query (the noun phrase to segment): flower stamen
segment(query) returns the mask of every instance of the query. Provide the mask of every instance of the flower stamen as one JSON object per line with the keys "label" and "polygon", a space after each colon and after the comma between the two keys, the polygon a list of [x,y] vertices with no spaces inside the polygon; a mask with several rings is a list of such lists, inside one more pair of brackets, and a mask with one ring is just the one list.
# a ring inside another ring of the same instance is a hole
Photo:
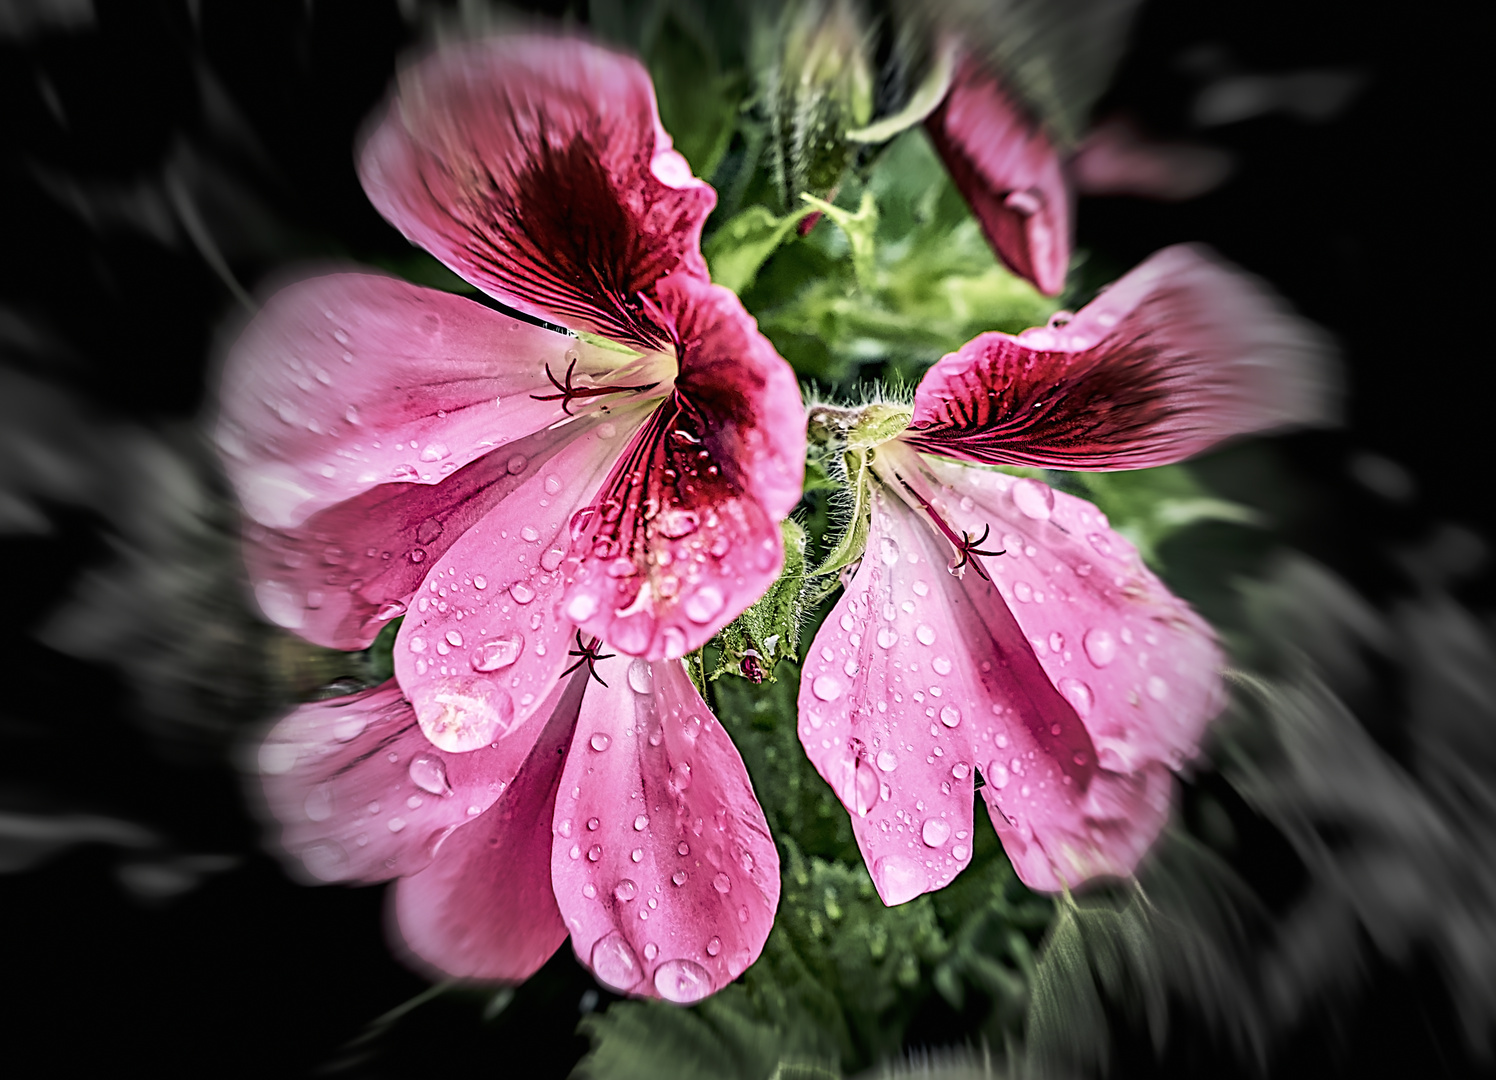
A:
{"label": "flower stamen", "polygon": [[600,637],[593,637],[590,644],[584,644],[580,629],[575,633],[578,649],[569,651],[568,655],[582,657],[562,672],[562,678],[586,664],[589,675],[605,687],[609,685],[596,673],[595,664],[599,661],[612,658],[617,654],[602,654],[598,653],[601,643]]}
{"label": "flower stamen", "polygon": [[901,484],[921,505],[935,526],[957,551],[948,569],[954,576],[961,577],[968,562],[979,576],[990,584],[991,579],[982,564],[971,556],[995,557],[1005,554],[1005,549],[994,551],[984,550],[979,547],[990,536],[990,524],[984,524],[982,535],[975,537],[964,529],[958,533],[945,521],[928,500],[923,497],[901,476],[896,473]]}
{"label": "flower stamen", "polygon": [[532,399],[544,401],[561,400],[563,411],[568,415],[574,415],[570,408],[572,399],[598,397],[616,393],[646,391],[654,388],[659,383],[614,386],[580,387],[573,386],[573,378],[577,360],[573,359],[567,369],[564,382],[558,381],[552,372],[547,361],[544,374],[559,393],[543,395],[530,395]]}

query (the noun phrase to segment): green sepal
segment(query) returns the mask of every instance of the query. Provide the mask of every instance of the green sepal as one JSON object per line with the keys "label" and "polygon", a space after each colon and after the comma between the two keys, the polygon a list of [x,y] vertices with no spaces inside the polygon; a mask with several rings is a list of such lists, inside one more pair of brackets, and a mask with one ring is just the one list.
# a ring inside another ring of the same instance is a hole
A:
{"label": "green sepal", "polygon": [[704,677],[715,680],[725,673],[745,674],[741,667],[748,657],[756,658],[761,680],[775,681],[774,667],[780,659],[798,660],[799,631],[806,614],[802,601],[805,572],[806,534],[795,520],[787,519],[780,524],[784,553],[783,570],[766,593],[723,631],[719,637],[722,650],[717,666]]}

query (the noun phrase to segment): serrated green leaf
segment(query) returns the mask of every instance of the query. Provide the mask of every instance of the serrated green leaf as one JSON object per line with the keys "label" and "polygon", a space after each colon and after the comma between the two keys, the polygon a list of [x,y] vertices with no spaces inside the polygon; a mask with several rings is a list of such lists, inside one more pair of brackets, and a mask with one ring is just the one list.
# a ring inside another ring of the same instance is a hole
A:
{"label": "serrated green leaf", "polygon": [[726,673],[749,675],[744,665],[751,663],[761,679],[775,680],[774,667],[782,659],[794,662],[798,659],[799,634],[807,613],[802,604],[805,569],[806,534],[796,521],[788,519],[780,524],[784,553],[784,564],[779,576],[762,597],[721,632],[720,639],[722,650],[719,662],[706,677],[714,680]]}

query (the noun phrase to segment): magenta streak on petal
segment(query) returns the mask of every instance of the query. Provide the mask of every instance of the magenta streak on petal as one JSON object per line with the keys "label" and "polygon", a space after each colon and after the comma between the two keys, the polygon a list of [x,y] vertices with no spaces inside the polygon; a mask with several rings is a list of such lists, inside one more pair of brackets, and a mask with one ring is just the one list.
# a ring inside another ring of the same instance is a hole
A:
{"label": "magenta streak on petal", "polygon": [[622,341],[657,348],[667,338],[639,297],[674,270],[708,277],[699,249],[701,226],[716,201],[711,187],[695,179],[660,127],[650,77],[637,61],[576,39],[516,35],[443,49],[405,71],[387,114],[370,134],[359,157],[360,177],[373,204],[401,231],[479,287],[523,311]]}
{"label": "magenta streak on petal", "polygon": [[578,956],[607,985],[620,991],[687,1004],[722,988],[757,958],[768,935],[779,896],[779,864],[776,850],[738,752],[695,690],[680,661],[654,662],[621,656],[599,664],[609,688],[589,683],[556,802],[551,868],[556,897]]}
{"label": "magenta streak on petal", "polygon": [[1049,295],[1062,291],[1070,257],[1070,200],[1056,151],[1041,127],[1027,116],[1014,98],[977,61],[963,60],[945,102],[926,120],[926,127],[953,180],[967,200],[992,245],[1007,266]]}
{"label": "magenta streak on petal", "polygon": [[777,575],[783,557],[778,521],[796,502],[803,474],[804,415],[792,374],[729,292],[679,275],[661,284],[662,298],[680,336],[680,368],[671,397],[662,403],[619,459],[595,504],[573,523],[579,565],[564,604],[582,628],[622,652],[656,659],[679,656],[705,642],[758,597]]}
{"label": "magenta streak on petal", "polygon": [[460,753],[512,735],[538,709],[569,660],[574,620],[558,605],[574,565],[570,521],[580,508],[592,501],[620,447],[649,413],[645,402],[617,412],[576,419],[563,428],[570,438],[496,509],[470,528],[438,561],[410,603],[394,648],[395,672],[428,737],[447,750]]}
{"label": "magenta streak on petal", "polygon": [[259,761],[268,811],[283,825],[282,845],[305,874],[318,881],[372,882],[417,872],[430,861],[433,841],[487,809],[521,764],[529,746],[516,739],[472,754],[450,755],[432,746],[419,729],[413,711],[392,680],[373,690],[302,706],[277,724],[260,748]]}
{"label": "magenta streak on petal", "polygon": [[251,519],[270,527],[291,529],[315,514],[389,483],[440,485],[457,470],[510,441],[542,430],[565,416],[558,404],[534,398],[550,389],[545,370],[574,368],[591,385],[630,385],[658,380],[665,366],[652,357],[635,360],[506,316],[465,299],[378,275],[347,273],[304,280],[275,293],[233,346],[226,361],[220,394],[222,409],[215,434],[229,474]]}
{"label": "magenta streak on petal", "polygon": [[411,952],[416,965],[450,977],[520,981],[532,975],[568,936],[553,894],[550,870],[551,824],[565,750],[571,742],[581,704],[584,679],[559,685],[540,712],[548,717],[527,757],[504,791],[487,811],[444,839],[429,867],[398,882],[391,895],[392,930]]}
{"label": "magenta streak on petal", "polygon": [[1287,312],[1258,282],[1220,264],[1196,247],[1165,248],[1126,275],[1066,323],[1025,331],[1020,337],[987,332],[935,364],[919,384],[908,442],[930,452],[977,462],[1101,470],[1148,467],[1179,461],[1236,434],[1325,421],[1335,412],[1331,352],[1316,329]]}

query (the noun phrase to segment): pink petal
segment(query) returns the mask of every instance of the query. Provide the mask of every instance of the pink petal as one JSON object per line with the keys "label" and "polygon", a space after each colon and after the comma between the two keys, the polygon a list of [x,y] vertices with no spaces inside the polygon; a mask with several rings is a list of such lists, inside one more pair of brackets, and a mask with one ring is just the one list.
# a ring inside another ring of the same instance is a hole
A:
{"label": "pink petal", "polygon": [[1045,293],[1055,295],[1063,289],[1070,256],[1070,204],[1058,156],[1044,130],[1026,115],[1019,103],[980,64],[968,59],[961,63],[946,99],[925,124],[955,183],[970,204],[987,237],[1005,264]]}
{"label": "pink petal", "polygon": [[682,664],[616,657],[596,665],[608,688],[590,684],[557,798],[552,873],[557,899],[577,953],[602,982],[620,991],[687,1004],[714,992],[742,973],[758,956],[770,930],[779,895],[779,858],[739,755],[690,682]]}
{"label": "pink petal", "polygon": [[227,358],[220,395],[223,404],[216,435],[231,478],[251,519],[274,528],[296,527],[316,513],[388,483],[438,485],[452,473],[510,441],[544,429],[564,417],[561,400],[535,400],[555,392],[545,370],[561,377],[575,361],[577,383],[634,385],[667,379],[674,370],[663,357],[631,363],[623,356],[506,316],[465,299],[382,276],[348,273],[301,281],[275,294],[241,335]]}
{"label": "pink petal", "polygon": [[586,679],[584,674],[558,689],[548,701],[549,717],[512,782],[484,814],[443,841],[430,867],[398,882],[392,894],[391,911],[399,938],[410,950],[418,967],[429,967],[448,977],[521,981],[538,970],[568,936],[556,903],[550,877],[551,826],[564,752],[571,741]]}
{"label": "pink petal", "polygon": [[609,415],[579,418],[565,428],[569,441],[537,467],[498,509],[466,532],[430,570],[401,627],[394,649],[395,673],[429,739],[450,752],[465,752],[514,735],[542,705],[574,647],[574,619],[558,607],[572,562],[567,557],[573,543],[572,517],[590,502],[631,432],[648,416],[648,405],[637,405]]}
{"label": "pink petal", "polygon": [[[799,734],[810,758],[847,808],[876,887],[886,903],[897,904],[946,884],[970,859],[972,769],[981,768],[994,821],[1020,877],[1033,888],[1053,890],[1104,874],[1128,874],[1161,828],[1168,804],[1167,769],[1145,760],[1141,772],[1116,773],[1100,766],[1088,723],[1113,717],[1141,725],[1129,702],[1097,698],[1084,721],[1055,684],[999,590],[970,569],[959,579],[948,572],[952,546],[892,488],[881,487],[876,495],[868,550],[850,586],[818,633],[801,677]],[[893,470],[917,480],[918,460],[896,444],[884,444],[877,459],[881,475],[901,489]]]}
{"label": "pink petal", "polygon": [[664,340],[659,323],[639,296],[676,269],[707,278],[699,247],[702,224],[715,203],[714,190],[694,177],[661,128],[649,75],[637,61],[579,40],[546,36],[516,35],[445,48],[404,71],[387,114],[371,132],[360,154],[359,172],[368,196],[385,218],[464,277],[504,302],[552,321],[626,342],[654,344]]}
{"label": "pink petal", "polygon": [[450,547],[522,485],[534,479],[578,430],[572,425],[521,438],[453,473],[439,485],[386,483],[316,514],[298,528],[277,530],[251,524],[245,531],[245,554],[256,599],[269,619],[309,640],[334,649],[366,648],[388,621],[404,613],[422,582]]}
{"label": "pink petal", "polygon": [[1112,286],[1068,322],[1026,331],[1018,337],[987,332],[941,360],[926,374],[917,390],[910,443],[931,452],[978,462],[1100,470],[1140,468],[1176,462],[1237,434],[1326,421],[1335,409],[1331,352],[1318,329],[1293,315],[1259,282],[1218,262],[1199,247],[1177,246],[1159,251]]}
{"label": "pink petal", "polygon": [[1149,140],[1129,121],[1114,118],[1092,129],[1069,163],[1069,171],[1079,192],[1086,195],[1133,195],[1171,201],[1187,200],[1208,193],[1226,180],[1232,169],[1231,155],[1217,148],[1181,142],[1166,143]]}
{"label": "pink petal", "polygon": [[954,532],[989,538],[980,548],[1005,551],[1005,555],[980,559],[1049,679],[1082,717],[1104,768],[1130,773],[1158,760],[1177,766],[1194,753],[1205,726],[1224,707],[1224,690],[1219,673],[1224,661],[1210,627],[1147,568],[1130,542],[1108,527],[1105,516],[1088,502],[1054,490],[1043,483],[902,451],[882,454],[889,467],[915,487]]}
{"label": "pink petal", "polygon": [[799,500],[804,468],[804,412],[795,378],[730,291],[678,274],[661,284],[661,296],[680,342],[681,368],[672,397],[653,415],[618,462],[578,537],[577,553],[586,553],[567,592],[566,609],[586,633],[598,636],[620,651],[653,659],[678,657],[703,644],[759,597],[777,576],[783,559],[778,523]]}
{"label": "pink petal", "polygon": [[517,739],[472,754],[452,755],[433,747],[420,731],[412,710],[393,680],[379,687],[350,696],[304,705],[277,724],[260,748],[259,763],[269,812],[283,825],[282,845],[314,880],[371,882],[414,873],[430,862],[434,848],[451,829],[470,822],[490,806],[517,771],[530,747]]}

